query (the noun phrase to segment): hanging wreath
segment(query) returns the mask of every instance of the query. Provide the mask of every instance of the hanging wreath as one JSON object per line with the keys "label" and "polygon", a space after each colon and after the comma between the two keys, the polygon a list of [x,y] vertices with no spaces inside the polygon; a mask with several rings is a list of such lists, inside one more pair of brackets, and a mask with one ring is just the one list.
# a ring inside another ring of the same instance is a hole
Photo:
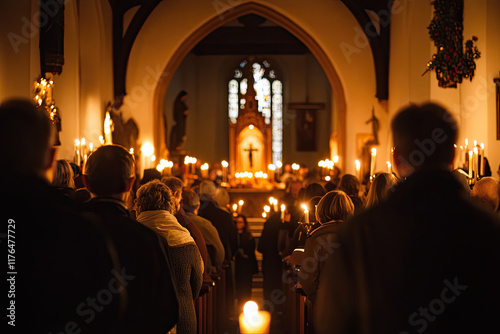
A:
{"label": "hanging wreath", "polygon": [[480,53],[474,43],[478,39],[474,35],[471,39],[466,41],[464,51],[463,40],[463,0],[436,0],[431,3],[434,7],[434,16],[428,28],[430,37],[437,49],[431,60],[427,64],[427,69],[423,74],[435,70],[439,86],[444,87],[456,87],[456,84],[462,82],[463,78],[472,80],[476,68],[475,59],[480,58]]}

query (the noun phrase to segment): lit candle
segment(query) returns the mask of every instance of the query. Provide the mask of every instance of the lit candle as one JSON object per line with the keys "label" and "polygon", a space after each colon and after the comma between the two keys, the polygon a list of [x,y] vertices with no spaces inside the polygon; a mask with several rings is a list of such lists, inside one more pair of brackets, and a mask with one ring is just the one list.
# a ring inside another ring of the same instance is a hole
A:
{"label": "lit candle", "polygon": [[259,311],[258,306],[255,302],[249,301],[244,305],[243,312],[239,317],[239,325],[241,334],[266,334],[270,333],[270,325],[271,317],[269,312],[265,311]]}
{"label": "lit candle", "polygon": [[480,175],[483,176],[485,175],[485,162],[484,143],[481,143],[480,146],[480,155],[481,159],[480,168]]}
{"label": "lit candle", "polygon": [[302,208],[304,209],[304,224],[307,225],[309,224],[309,211],[307,206],[305,205],[307,204],[302,204]]}
{"label": "lit candle", "polygon": [[279,179],[280,175],[280,171],[282,167],[282,162],[279,160],[277,160],[276,163],[277,171],[276,178]]}
{"label": "lit candle", "polygon": [[276,167],[274,164],[270,164],[268,165],[269,173],[269,180],[270,182],[274,182],[274,179]]}
{"label": "lit candle", "polygon": [[221,162],[222,168],[223,180],[221,181],[227,183],[227,174],[228,162],[224,160]]}
{"label": "lit candle", "polygon": [[473,176],[476,180],[478,177],[478,150],[476,146],[473,149]]}
{"label": "lit candle", "polygon": [[388,170],[388,173],[391,174],[392,174],[392,164],[388,161],[386,161],[387,166]]}
{"label": "lit candle", "polygon": [[278,210],[278,200],[276,199],[274,199],[272,205],[273,203],[273,208],[276,213]]}
{"label": "lit candle", "polygon": [[201,168],[201,173],[203,178],[208,178],[208,173],[209,167],[208,163],[203,164],[200,168]]}
{"label": "lit candle", "polygon": [[471,151],[468,152],[469,157],[468,162],[468,166],[469,178],[472,178],[472,158],[473,152]]}
{"label": "lit candle", "polygon": [[78,165],[80,165],[80,150],[79,152],[80,141],[79,139],[75,139],[75,163]]}
{"label": "lit candle", "polygon": [[241,214],[243,203],[244,205],[244,201],[243,200],[239,200],[238,203],[238,213]]}
{"label": "lit candle", "polygon": [[281,221],[284,222],[285,216],[286,207],[285,204],[281,204]]}
{"label": "lit candle", "polygon": [[238,208],[238,204],[234,203],[236,204],[233,204],[232,209],[233,209],[233,213],[236,213]]}
{"label": "lit candle", "polygon": [[370,169],[370,177],[372,177],[374,173],[375,164],[376,156],[376,148],[372,148],[371,152]]}
{"label": "lit candle", "polygon": [[356,175],[361,181],[361,178],[362,180],[360,171],[361,165],[361,164],[359,160],[355,160],[355,163]]}
{"label": "lit candle", "polygon": [[112,120],[111,120],[109,112],[106,112],[104,124],[104,137],[105,143],[108,145],[112,144],[112,135],[111,131],[112,125]]}
{"label": "lit candle", "polygon": [[91,154],[93,151],[93,143],[91,142],[89,144],[89,148]]}

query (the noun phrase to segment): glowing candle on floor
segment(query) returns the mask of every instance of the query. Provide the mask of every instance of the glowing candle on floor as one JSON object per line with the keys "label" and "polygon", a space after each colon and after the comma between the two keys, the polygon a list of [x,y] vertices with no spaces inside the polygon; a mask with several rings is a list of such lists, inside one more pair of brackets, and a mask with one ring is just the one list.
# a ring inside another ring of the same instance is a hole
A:
{"label": "glowing candle on floor", "polygon": [[285,218],[285,214],[286,208],[285,204],[281,204],[281,221],[283,222]]}
{"label": "glowing candle on floor", "polygon": [[244,306],[242,315],[241,313],[239,319],[240,334],[266,334],[270,333],[270,322],[271,320],[270,313],[266,311],[259,311],[258,306],[254,301],[248,301]]}
{"label": "glowing candle on floor", "polygon": [[304,209],[304,222],[307,226],[309,223],[309,211],[307,206],[305,205],[307,204],[302,204],[302,208]]}

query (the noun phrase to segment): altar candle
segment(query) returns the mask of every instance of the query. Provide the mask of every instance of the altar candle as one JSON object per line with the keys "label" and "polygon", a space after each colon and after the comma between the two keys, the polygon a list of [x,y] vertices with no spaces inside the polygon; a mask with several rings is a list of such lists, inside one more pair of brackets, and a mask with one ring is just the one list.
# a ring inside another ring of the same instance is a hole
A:
{"label": "altar candle", "polygon": [[281,204],[281,221],[283,222],[285,218],[285,214],[286,208],[285,204]]}
{"label": "altar candle", "polygon": [[222,168],[222,174],[223,180],[221,181],[227,183],[227,174],[228,162],[224,160],[221,162]]}
{"label": "altar candle", "polygon": [[274,164],[270,164],[268,165],[269,173],[270,178],[269,176],[269,178],[270,182],[274,182],[274,178],[276,169],[276,166]]}
{"label": "altar candle", "polygon": [[239,328],[241,334],[270,334],[270,325],[271,317],[269,312],[265,311],[259,311],[256,303],[252,301],[249,301],[244,305],[243,312],[239,317]]}
{"label": "altar candle", "polygon": [[277,199],[273,199],[273,204],[272,202],[273,206],[274,212],[277,212],[278,210],[278,201]]}
{"label": "altar candle", "polygon": [[302,204],[302,208],[304,209],[304,222],[307,226],[309,223],[309,211],[306,205],[304,204]]}
{"label": "altar candle", "polygon": [[279,179],[280,175],[280,170],[282,167],[282,162],[278,160],[277,159],[276,164],[277,169],[276,178]]}
{"label": "altar candle", "polygon": [[387,166],[388,170],[388,173],[391,174],[392,174],[392,166],[390,162],[388,161],[386,161]]}
{"label": "altar candle", "polygon": [[469,155],[468,164],[469,178],[472,178],[472,162],[473,164],[472,158],[473,152],[471,151],[469,151],[468,154]]}

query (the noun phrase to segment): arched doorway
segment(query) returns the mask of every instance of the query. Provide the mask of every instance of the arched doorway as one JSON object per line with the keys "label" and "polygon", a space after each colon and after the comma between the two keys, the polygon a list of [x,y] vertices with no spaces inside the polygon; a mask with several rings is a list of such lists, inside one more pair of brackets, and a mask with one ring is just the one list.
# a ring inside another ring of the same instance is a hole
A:
{"label": "arched doorway", "polygon": [[[262,16],[276,23],[290,32],[306,45],[321,66],[329,81],[332,89],[332,109],[335,127],[331,132],[331,137],[335,136],[335,140],[339,152],[335,152],[340,156],[345,156],[345,150],[346,104],[343,87],[330,59],[316,41],[310,35],[294,22],[282,14],[273,9],[260,4],[252,3],[247,3],[234,7],[219,15],[215,15],[187,38],[181,46],[176,50],[163,71],[163,73],[174,73],[177,68],[192,48],[196,45],[207,35],[212,31],[232,20],[244,15],[254,13]],[[157,120],[161,119],[163,110],[164,96],[171,79],[171,75],[161,75],[154,92],[153,111],[153,118]],[[154,123],[154,141],[155,147],[165,148],[163,141],[164,135],[162,123],[158,121]]]}

